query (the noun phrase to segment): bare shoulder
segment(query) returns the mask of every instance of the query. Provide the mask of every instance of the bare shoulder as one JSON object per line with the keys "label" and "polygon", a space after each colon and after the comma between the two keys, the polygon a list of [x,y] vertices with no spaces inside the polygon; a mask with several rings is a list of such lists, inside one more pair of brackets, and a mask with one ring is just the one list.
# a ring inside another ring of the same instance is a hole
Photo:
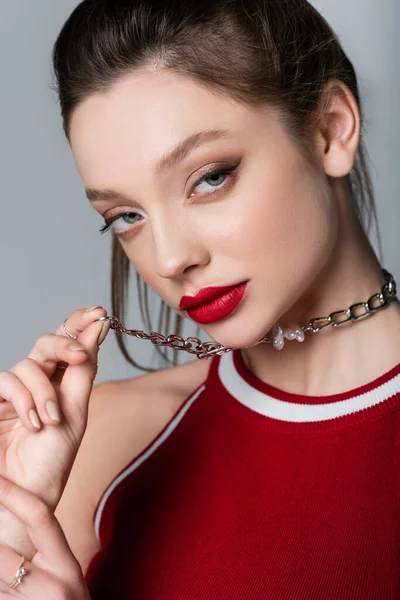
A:
{"label": "bare shoulder", "polygon": [[73,466],[55,514],[61,525],[70,547],[85,573],[92,557],[100,550],[99,541],[95,535],[93,521],[96,506],[103,494],[114,478],[152,442],[172,418],[192,392],[204,382],[207,377],[210,361],[195,359],[187,363],[120,381],[108,381],[97,385],[93,388],[89,404],[87,427]]}
{"label": "bare shoulder", "polygon": [[210,361],[195,359],[184,364],[171,367],[125,380],[106,382],[93,410],[92,420],[99,420],[102,426],[96,428],[92,442],[94,451],[104,449],[104,435],[108,438],[107,450],[101,458],[102,467],[92,486],[92,502],[97,503],[105,489],[117,474],[149,445],[165,427],[188,397],[207,377]]}
{"label": "bare shoulder", "polygon": [[[210,361],[196,358],[184,364],[159,370],[152,373],[141,375],[127,380],[113,381],[108,382],[108,384],[114,386],[123,401],[131,398],[132,392],[135,391],[135,398],[138,402],[137,391],[152,391],[148,400],[158,405],[167,405],[172,403],[172,409],[177,409],[187,396],[207,378]],[[145,402],[143,396],[139,397],[147,406],[150,402]]]}

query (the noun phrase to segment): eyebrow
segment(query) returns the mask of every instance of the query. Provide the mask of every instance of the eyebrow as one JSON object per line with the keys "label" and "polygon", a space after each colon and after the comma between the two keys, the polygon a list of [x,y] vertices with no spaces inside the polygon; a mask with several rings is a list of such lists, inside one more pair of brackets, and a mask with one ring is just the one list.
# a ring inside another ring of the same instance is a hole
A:
{"label": "eyebrow", "polygon": [[[219,129],[212,129],[198,132],[189,136],[183,140],[176,146],[161,157],[154,169],[154,173],[159,176],[164,174],[176,166],[186,158],[193,150],[206,143],[220,139],[233,136],[230,131]],[[130,200],[122,194],[112,190],[98,190],[91,188],[85,188],[86,195],[90,202],[95,202],[101,200],[111,201],[118,199]]]}

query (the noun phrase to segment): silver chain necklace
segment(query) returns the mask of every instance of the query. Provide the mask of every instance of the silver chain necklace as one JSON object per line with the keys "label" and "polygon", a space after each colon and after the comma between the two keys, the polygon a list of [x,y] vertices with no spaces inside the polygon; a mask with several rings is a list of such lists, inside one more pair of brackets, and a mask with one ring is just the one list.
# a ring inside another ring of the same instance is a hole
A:
{"label": "silver chain necklace", "polygon": [[[367,302],[360,302],[352,305],[347,309],[333,312],[327,317],[318,317],[311,319],[307,326],[295,325],[285,330],[277,324],[272,331],[272,337],[264,336],[256,345],[263,343],[272,343],[277,350],[282,350],[284,343],[283,338],[290,340],[296,339],[301,343],[304,339],[304,334],[308,332],[316,333],[329,326],[338,327],[348,322],[362,319],[387,306],[396,296],[396,284],[392,275],[387,270],[381,269],[387,281],[382,287],[380,292],[371,296]],[[204,342],[195,337],[189,337],[185,339],[177,335],[172,334],[168,336],[155,332],[148,334],[140,330],[127,330],[115,316],[108,316],[97,319],[101,321],[110,320],[110,327],[119,333],[124,333],[145,340],[150,340],[155,346],[167,346],[179,351],[184,351],[196,355],[198,359],[210,358],[215,354],[221,355],[234,349],[212,341]]]}

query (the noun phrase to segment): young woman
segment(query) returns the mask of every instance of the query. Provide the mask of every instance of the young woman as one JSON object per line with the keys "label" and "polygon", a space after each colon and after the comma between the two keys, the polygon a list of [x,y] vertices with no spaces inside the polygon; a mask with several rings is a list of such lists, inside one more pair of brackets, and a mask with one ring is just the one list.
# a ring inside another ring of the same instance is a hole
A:
{"label": "young woman", "polygon": [[362,139],[363,121],[356,74],[333,31],[319,13],[304,0],[112,0],[83,0],[66,22],[55,45],[54,63],[64,128],[90,201],[113,235],[113,316],[122,318],[129,264],[174,313],[201,326],[218,346],[214,354],[123,381],[110,381],[94,387],[99,346],[111,325],[104,307],[75,311],[54,334],[40,336],[28,357],[1,375],[0,598],[99,600],[122,599],[392,599],[400,597],[400,437],[400,309],[394,279],[378,259],[368,239],[367,218],[376,213]]}

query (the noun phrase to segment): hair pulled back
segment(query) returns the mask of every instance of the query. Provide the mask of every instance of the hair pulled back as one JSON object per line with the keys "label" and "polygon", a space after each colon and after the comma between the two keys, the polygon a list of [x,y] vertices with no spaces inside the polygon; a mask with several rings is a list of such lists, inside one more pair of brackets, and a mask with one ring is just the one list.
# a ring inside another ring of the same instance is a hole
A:
{"label": "hair pulled back", "polygon": [[[146,67],[165,69],[191,78],[213,91],[253,107],[268,105],[277,108],[283,128],[309,161],[313,160],[312,135],[329,100],[325,85],[331,80],[341,80],[354,96],[361,114],[360,141],[353,168],[347,177],[353,207],[367,235],[373,218],[376,222],[380,252],[381,244],[372,183],[367,164],[368,157],[363,138],[364,123],[356,73],[333,30],[319,12],[305,0],[191,0],[85,0],[77,6],[63,26],[53,49],[53,64],[65,133],[68,139],[71,117],[75,109],[91,94],[106,91],[123,76]],[[112,309],[115,316],[124,322],[130,270],[130,263],[117,238],[112,239]],[[148,310],[148,287],[136,272],[141,315],[149,331],[153,331]],[[158,329],[170,333],[171,308],[161,301]],[[117,342],[127,362],[144,371],[157,370],[141,366],[131,358],[121,336],[117,336]],[[182,318],[175,314],[174,333],[181,335]],[[174,351],[172,364],[177,364],[178,352]],[[168,364],[170,359],[157,348]]]}

